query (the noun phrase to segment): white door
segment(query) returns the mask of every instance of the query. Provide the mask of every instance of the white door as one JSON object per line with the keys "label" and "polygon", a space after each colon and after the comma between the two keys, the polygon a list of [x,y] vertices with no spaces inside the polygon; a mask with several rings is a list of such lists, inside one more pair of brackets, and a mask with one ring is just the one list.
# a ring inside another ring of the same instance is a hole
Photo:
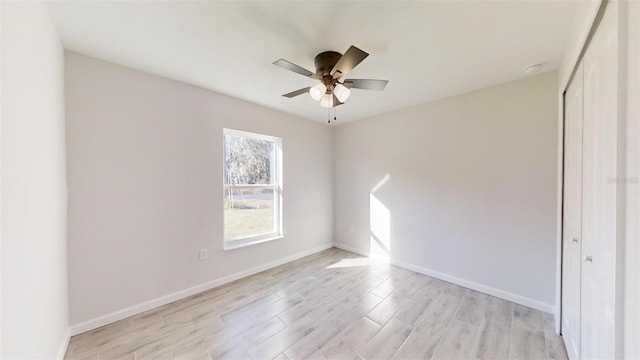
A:
{"label": "white door", "polygon": [[562,283],[562,334],[569,359],[580,359],[580,318],[581,268],[582,264],[581,253],[581,233],[582,181],[582,133],[583,111],[583,68],[582,63],[576,71],[575,75],[565,95],[564,185],[563,214]]}
{"label": "white door", "polygon": [[615,6],[609,6],[583,58],[584,72],[583,160],[582,207],[582,258],[581,319],[581,358],[611,359],[615,357],[616,272],[617,212],[617,141],[618,137],[617,116],[617,10]]}

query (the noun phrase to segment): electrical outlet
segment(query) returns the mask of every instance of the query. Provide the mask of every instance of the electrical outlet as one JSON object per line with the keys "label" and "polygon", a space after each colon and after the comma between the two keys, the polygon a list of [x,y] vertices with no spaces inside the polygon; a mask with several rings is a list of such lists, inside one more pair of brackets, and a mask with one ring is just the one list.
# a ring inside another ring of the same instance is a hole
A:
{"label": "electrical outlet", "polygon": [[199,260],[202,261],[206,260],[208,257],[208,249],[206,248],[204,248],[199,250]]}

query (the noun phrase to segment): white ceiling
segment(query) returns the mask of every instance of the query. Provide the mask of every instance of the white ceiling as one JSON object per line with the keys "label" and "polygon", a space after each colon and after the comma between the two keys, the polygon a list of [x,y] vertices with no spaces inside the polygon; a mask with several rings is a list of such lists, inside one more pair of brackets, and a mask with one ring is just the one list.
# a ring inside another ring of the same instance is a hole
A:
{"label": "white ceiling", "polygon": [[339,122],[351,121],[409,106],[525,77],[523,66],[544,61],[546,71],[557,68],[577,14],[589,4],[585,1],[514,1],[435,1],[423,2],[375,1],[320,1],[314,2],[254,1],[178,2],[174,1],[112,2],[52,2],[48,4],[66,49],[199,86],[309,119],[326,121],[328,112],[306,94],[290,99],[280,96],[285,93],[314,84],[313,80],[271,65],[274,60],[284,58],[314,72],[313,59],[317,53],[327,50],[343,52],[352,44],[370,53],[369,57],[346,77],[384,79],[391,81],[384,92],[354,90],[346,104],[337,108]]}

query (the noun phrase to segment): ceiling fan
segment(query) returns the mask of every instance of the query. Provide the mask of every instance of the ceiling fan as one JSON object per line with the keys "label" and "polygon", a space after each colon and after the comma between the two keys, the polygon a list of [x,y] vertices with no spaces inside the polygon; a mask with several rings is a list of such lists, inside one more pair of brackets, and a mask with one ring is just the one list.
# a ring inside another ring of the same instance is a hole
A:
{"label": "ceiling fan", "polygon": [[273,64],[283,68],[313,79],[321,81],[320,83],[312,87],[307,87],[282,95],[285,97],[291,98],[302,94],[308,92],[313,100],[320,101],[320,106],[326,108],[331,108],[343,104],[349,97],[352,89],[376,90],[383,91],[389,81],[385,80],[363,79],[342,79],[370,54],[352,45],[343,55],[334,51],[326,51],[318,54],[314,60],[316,71],[315,73],[301,67],[286,60],[282,59],[276,60]]}

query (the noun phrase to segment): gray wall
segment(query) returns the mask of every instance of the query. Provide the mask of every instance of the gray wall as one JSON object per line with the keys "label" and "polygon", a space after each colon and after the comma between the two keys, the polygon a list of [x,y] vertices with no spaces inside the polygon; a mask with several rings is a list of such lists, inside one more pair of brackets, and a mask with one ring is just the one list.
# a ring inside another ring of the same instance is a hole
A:
{"label": "gray wall", "polygon": [[392,262],[551,312],[555,303],[556,236],[557,136],[557,72],[550,72],[533,77],[385,114],[335,128],[334,137],[334,226],[334,242],[367,254],[380,243],[388,242]]}
{"label": "gray wall", "polygon": [[[330,245],[332,241],[332,135],[329,127],[182,83],[158,77],[74,53],[66,52],[67,155],[69,172],[69,226],[70,322],[75,325],[131,307],[297,254]],[[281,137],[283,145],[284,239],[223,252],[222,131],[224,127]],[[209,248],[209,260],[202,262],[198,261],[198,249]]]}

